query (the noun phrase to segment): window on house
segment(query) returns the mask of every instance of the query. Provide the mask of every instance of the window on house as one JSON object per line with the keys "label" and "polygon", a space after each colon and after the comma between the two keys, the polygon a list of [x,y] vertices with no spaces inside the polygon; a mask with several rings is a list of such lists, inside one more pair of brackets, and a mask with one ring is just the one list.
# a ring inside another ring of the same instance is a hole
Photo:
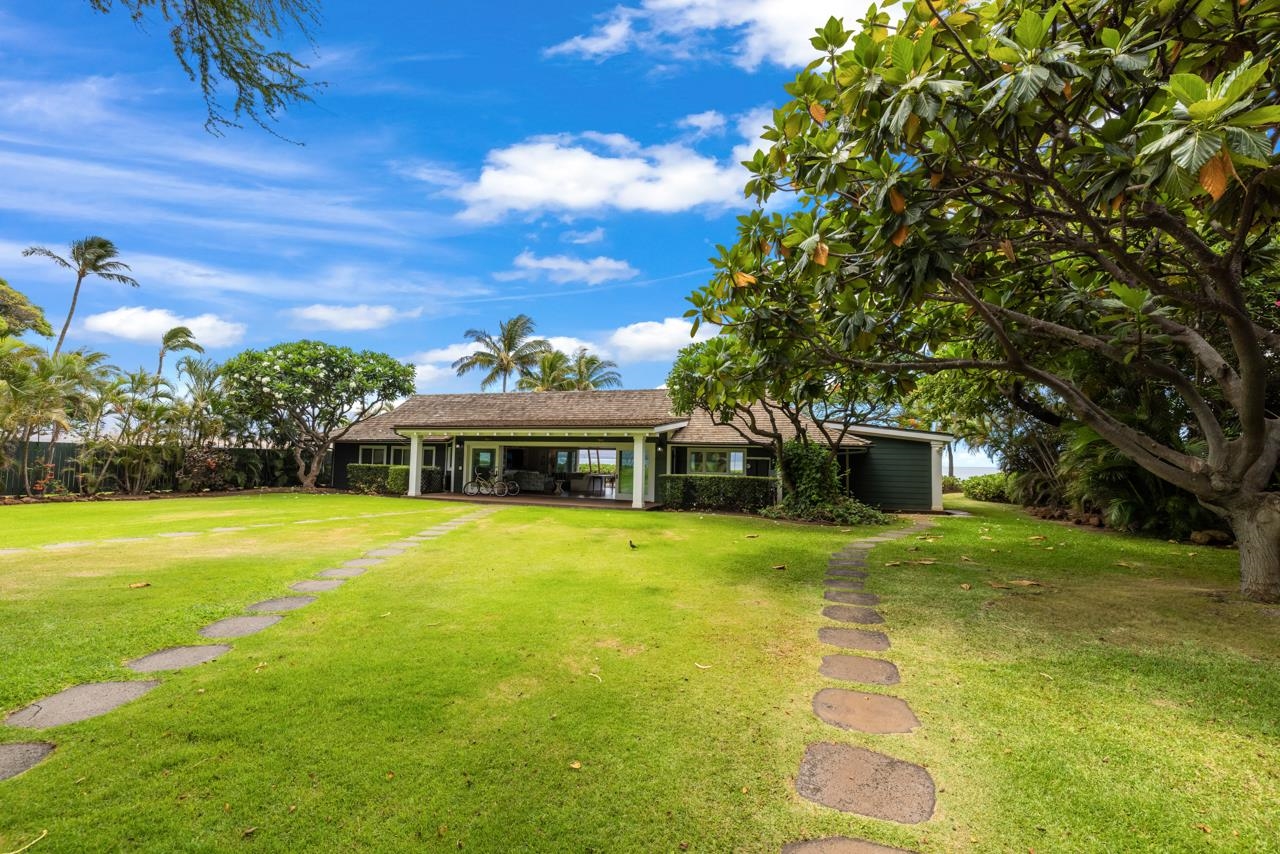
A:
{"label": "window on house", "polygon": [[408,464],[408,453],[409,449],[403,446],[392,446],[390,449],[390,465],[402,466]]}
{"label": "window on house", "polygon": [[382,465],[387,463],[387,450],[385,445],[370,446],[366,445],[359,448],[359,464],[365,464]]}
{"label": "window on house", "polygon": [[741,475],[745,473],[745,452],[730,450],[690,450],[688,468],[689,474],[724,474]]}
{"label": "window on house", "polygon": [[425,446],[422,450],[423,461],[422,463],[423,467],[429,468],[435,466],[436,452],[436,448],[431,446]]}

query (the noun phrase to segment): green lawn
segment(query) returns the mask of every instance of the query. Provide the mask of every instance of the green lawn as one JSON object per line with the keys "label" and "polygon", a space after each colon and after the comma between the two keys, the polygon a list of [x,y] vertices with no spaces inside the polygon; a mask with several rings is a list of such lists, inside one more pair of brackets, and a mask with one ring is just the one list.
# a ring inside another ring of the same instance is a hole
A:
{"label": "green lawn", "polygon": [[[1060,527],[993,507],[968,505],[983,516],[939,519],[934,540],[910,539],[875,549],[868,589],[880,593],[904,683],[892,690],[913,704],[924,726],[912,736],[865,736],[832,729],[809,712],[812,693],[833,683],[819,676],[822,577],[827,555],[858,534],[733,517],[509,507],[377,567],[205,666],[170,674],[147,696],[104,717],[45,732],[60,748],[44,765],[0,785],[0,852],[50,832],[32,851],[376,850],[596,851],[776,851],[789,839],[846,833],[925,851],[1280,850],[1280,614],[1231,596],[1233,555]],[[277,496],[0,508],[0,548],[267,522],[289,523],[247,531],[0,555],[0,708],[11,709],[80,680],[136,677],[119,662],[170,644],[198,642],[196,628],[365,551],[474,509],[468,505],[338,496]],[[863,744],[928,764],[941,789],[936,819],[914,829],[846,816],[800,801],[791,784],[806,743],[821,739]],[[0,727],[0,741],[23,740],[30,732]],[[1020,578],[1045,586],[988,587]]]}

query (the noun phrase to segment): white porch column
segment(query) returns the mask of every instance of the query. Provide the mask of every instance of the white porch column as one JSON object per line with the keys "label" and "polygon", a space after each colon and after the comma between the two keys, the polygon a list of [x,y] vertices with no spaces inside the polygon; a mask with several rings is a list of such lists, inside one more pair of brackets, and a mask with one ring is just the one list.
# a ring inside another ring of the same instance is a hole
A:
{"label": "white porch column", "polygon": [[940,442],[931,442],[932,451],[931,492],[931,510],[938,512],[943,512],[942,457],[948,443]]}
{"label": "white porch column", "polygon": [[633,435],[633,472],[632,495],[632,508],[637,509],[643,509],[647,477],[647,468],[644,457],[644,434],[637,433]]}
{"label": "white porch column", "polygon": [[415,497],[421,495],[422,446],[422,439],[420,434],[415,433],[410,438],[410,453],[408,495]]}

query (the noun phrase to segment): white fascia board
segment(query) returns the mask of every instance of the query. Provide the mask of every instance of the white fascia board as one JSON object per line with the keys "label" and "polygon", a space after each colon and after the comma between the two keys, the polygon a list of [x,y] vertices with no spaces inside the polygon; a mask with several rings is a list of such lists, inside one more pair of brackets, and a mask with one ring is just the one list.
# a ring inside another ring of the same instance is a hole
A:
{"label": "white fascia board", "polygon": [[893,428],[852,425],[848,429],[848,433],[858,436],[873,436],[923,442],[943,442],[950,443],[956,438],[949,434],[933,432],[906,430]]}
{"label": "white fascia board", "polygon": [[645,427],[605,427],[601,428],[397,428],[396,433],[409,436],[415,433],[423,435],[445,435],[453,437],[534,438],[543,437],[608,438],[628,438],[638,434],[651,437],[656,435],[658,429]]}

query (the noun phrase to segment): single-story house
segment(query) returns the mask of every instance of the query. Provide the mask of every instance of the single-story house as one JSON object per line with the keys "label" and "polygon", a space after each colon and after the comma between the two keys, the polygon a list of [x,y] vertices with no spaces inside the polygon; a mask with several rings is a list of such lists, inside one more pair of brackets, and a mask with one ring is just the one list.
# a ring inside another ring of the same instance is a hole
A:
{"label": "single-story house", "polygon": [[[393,410],[356,425],[334,445],[334,487],[347,487],[347,466],[354,463],[409,465],[409,495],[420,495],[423,468],[440,468],[445,491],[458,492],[476,475],[497,472],[519,484],[522,492],[552,495],[587,495],[632,503],[637,508],[654,501],[659,474],[685,474],[767,476],[777,473],[772,446],[766,439],[746,436],[703,413],[675,416],[666,389],[563,392],[415,395]],[[948,434],[856,425],[848,430],[835,450],[849,493],[866,503],[893,511],[940,511],[942,507],[941,456],[952,437]],[[821,431],[809,429],[809,437],[822,442]],[[783,435],[793,431],[780,419]]]}

